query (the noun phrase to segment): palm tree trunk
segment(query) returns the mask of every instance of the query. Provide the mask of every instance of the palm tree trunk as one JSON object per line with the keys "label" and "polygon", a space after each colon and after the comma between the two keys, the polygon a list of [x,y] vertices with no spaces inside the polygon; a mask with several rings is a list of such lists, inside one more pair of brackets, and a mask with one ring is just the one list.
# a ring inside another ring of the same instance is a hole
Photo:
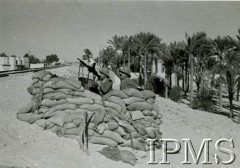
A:
{"label": "palm tree trunk", "polygon": [[237,101],[239,101],[239,95],[240,85],[240,81],[238,80],[237,95]]}
{"label": "palm tree trunk", "polygon": [[193,57],[191,53],[190,55],[190,74],[191,72],[190,77],[190,104],[191,108],[193,104],[192,105],[193,101],[193,67],[194,69],[193,64],[193,58],[191,57]]}
{"label": "palm tree trunk", "polygon": [[130,68],[130,48],[128,46],[128,68]]}
{"label": "palm tree trunk", "polygon": [[153,70],[154,66],[153,55],[151,58],[151,77],[153,74]]}
{"label": "palm tree trunk", "polygon": [[158,73],[158,61],[159,60],[155,59],[155,66],[156,70],[155,68],[155,73]]}
{"label": "palm tree trunk", "polygon": [[184,86],[185,83],[184,70],[183,66],[182,69],[182,89],[184,92],[185,88],[185,84]]}
{"label": "palm tree trunk", "polygon": [[148,83],[147,82],[147,54],[145,49],[144,51],[144,84]]}
{"label": "palm tree trunk", "polygon": [[233,98],[233,93],[231,93],[233,92],[229,93],[229,97],[230,109],[230,118],[233,118],[234,117],[233,110],[233,102],[232,104]]}
{"label": "palm tree trunk", "polygon": [[165,85],[165,98],[168,98],[168,89],[169,85],[168,87],[169,83],[169,78],[168,80],[169,77],[167,75]]}

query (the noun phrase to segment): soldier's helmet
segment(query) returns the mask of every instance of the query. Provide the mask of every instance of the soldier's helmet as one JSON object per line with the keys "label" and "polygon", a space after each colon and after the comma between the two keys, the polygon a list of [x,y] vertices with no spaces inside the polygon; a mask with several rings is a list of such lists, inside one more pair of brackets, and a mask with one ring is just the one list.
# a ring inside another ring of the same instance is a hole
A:
{"label": "soldier's helmet", "polygon": [[110,77],[109,74],[109,69],[105,67],[103,67],[99,72],[105,75],[105,76]]}
{"label": "soldier's helmet", "polygon": [[126,67],[123,68],[118,71],[121,73],[127,74],[126,75],[129,77],[131,77],[130,71],[131,72],[130,68]]}

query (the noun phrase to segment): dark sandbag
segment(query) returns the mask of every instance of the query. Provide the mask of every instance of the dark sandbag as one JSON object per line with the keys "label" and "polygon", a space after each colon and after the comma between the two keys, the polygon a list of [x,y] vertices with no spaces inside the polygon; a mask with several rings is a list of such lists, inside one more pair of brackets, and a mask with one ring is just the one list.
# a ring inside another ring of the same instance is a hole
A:
{"label": "dark sandbag", "polygon": [[153,98],[157,97],[156,96],[156,95],[153,91],[149,90],[144,90],[140,92],[144,95],[144,96],[146,99]]}
{"label": "dark sandbag", "polygon": [[125,99],[129,97],[129,96],[126,95],[123,91],[115,89],[112,90],[103,96],[103,100],[106,101],[108,97],[113,96],[120,97],[118,98]]}
{"label": "dark sandbag", "polygon": [[17,115],[18,114],[30,113],[32,111],[33,107],[35,104],[35,100],[33,100],[30,102],[25,106],[21,108],[17,111]]}
{"label": "dark sandbag", "polygon": [[126,150],[120,150],[121,160],[125,163],[127,163],[133,166],[135,166],[136,162],[137,162],[137,158],[135,157],[134,153],[131,152]]}
{"label": "dark sandbag", "polygon": [[115,161],[118,161],[122,159],[121,157],[120,150],[117,148],[105,147],[100,151],[98,152],[103,155],[107,158]]}
{"label": "dark sandbag", "polygon": [[45,81],[46,82],[50,80],[52,76],[53,75],[47,75],[43,77],[42,81]]}
{"label": "dark sandbag", "polygon": [[38,120],[41,119],[41,115],[36,114],[32,113],[27,113],[25,114],[17,114],[17,119],[21,120],[22,121],[28,122],[28,123],[32,124]]}
{"label": "dark sandbag", "polygon": [[136,102],[145,102],[145,100],[141,98],[135,97],[128,97],[130,98],[122,99],[125,104],[128,105],[129,105]]}
{"label": "dark sandbag", "polygon": [[132,111],[139,110],[141,111],[146,110],[153,110],[153,106],[150,104],[146,102],[135,102],[137,103],[133,103],[128,106],[127,105],[127,109]]}
{"label": "dark sandbag", "polygon": [[127,111],[125,104],[122,100],[121,98],[114,96],[110,96],[112,97],[108,97],[107,100],[107,101],[115,103],[121,106],[121,112],[126,113]]}
{"label": "dark sandbag", "polygon": [[115,141],[111,139],[103,137],[98,137],[92,136],[89,141],[90,143],[97,144],[106,145],[112,147],[117,147],[118,145],[119,144]]}
{"label": "dark sandbag", "polygon": [[73,79],[61,78],[63,81],[75,87],[75,88],[80,89],[82,85],[81,86],[81,81],[75,80]]}
{"label": "dark sandbag", "polygon": [[42,81],[39,81],[33,85],[33,87],[38,88],[42,87],[43,83]]}
{"label": "dark sandbag", "polygon": [[32,75],[32,79],[38,79],[42,80],[46,75],[50,75],[52,74],[48,71],[42,70],[44,71],[39,71],[35,73]]}
{"label": "dark sandbag", "polygon": [[68,109],[75,110],[77,108],[76,104],[72,104],[64,103],[66,104],[62,104],[54,106],[49,109],[48,114],[50,114],[58,110],[64,110]]}
{"label": "dark sandbag", "polygon": [[60,80],[61,81],[56,81],[52,82],[52,88],[55,89],[68,89],[74,90],[78,89],[73,86],[65,82]]}
{"label": "dark sandbag", "polygon": [[143,94],[138,90],[133,88],[126,88],[128,89],[124,89],[123,92],[130,97],[136,97],[144,99],[145,98]]}

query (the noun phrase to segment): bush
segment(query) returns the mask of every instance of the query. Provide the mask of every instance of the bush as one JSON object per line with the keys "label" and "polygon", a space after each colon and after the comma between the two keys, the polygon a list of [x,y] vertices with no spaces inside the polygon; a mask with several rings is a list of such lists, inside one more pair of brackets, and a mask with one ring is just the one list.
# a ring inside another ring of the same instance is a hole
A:
{"label": "bush", "polygon": [[178,102],[181,98],[181,88],[177,86],[175,86],[170,90],[169,94],[171,95],[169,95],[170,99],[176,102]]}
{"label": "bush", "polygon": [[161,78],[161,77],[154,75],[150,77],[147,82],[145,86],[144,85],[145,89],[153,91],[155,93],[161,95],[159,96],[164,96],[165,90],[165,84],[164,79]]}
{"label": "bush", "polygon": [[196,96],[193,100],[193,103],[192,108],[196,109],[200,109],[205,111],[212,112],[213,110],[213,102],[212,100],[213,96],[213,92],[211,90],[207,89],[203,89],[198,93],[197,98]]}

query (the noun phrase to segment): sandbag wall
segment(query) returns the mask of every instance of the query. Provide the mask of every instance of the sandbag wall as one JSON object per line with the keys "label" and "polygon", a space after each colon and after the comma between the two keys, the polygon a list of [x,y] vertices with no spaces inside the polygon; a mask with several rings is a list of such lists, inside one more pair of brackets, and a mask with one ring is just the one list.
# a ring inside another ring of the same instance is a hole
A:
{"label": "sandbag wall", "polygon": [[31,124],[35,123],[45,129],[51,130],[51,131],[60,135],[69,137],[79,139],[79,130],[80,126],[84,121],[84,113],[87,113],[87,121],[91,122],[88,126],[89,130],[89,135],[93,135],[93,129],[102,122],[106,112],[102,101],[102,97],[99,95],[84,89],[81,85],[80,81],[58,77],[54,75],[47,71],[42,71],[35,73],[32,77],[32,84],[28,87],[28,91],[32,96],[32,101],[22,108],[18,110],[17,114],[17,118],[20,120],[25,121]]}
{"label": "sandbag wall", "polygon": [[161,116],[158,107],[155,103],[155,99],[156,95],[151,91],[146,90],[141,91],[131,88],[123,90],[113,90],[102,97],[99,95],[84,89],[81,85],[80,81],[58,77],[46,71],[41,71],[36,73],[32,77],[32,84],[27,90],[32,96],[31,102],[17,112],[17,119],[31,123],[29,124],[35,123],[45,129],[49,130],[62,136],[79,140],[80,127],[83,122],[84,118],[83,114],[87,114],[89,143],[100,144],[116,147],[119,145],[134,148],[140,150],[149,150],[149,144],[145,143],[147,138],[161,139],[160,127],[161,121]]}
{"label": "sandbag wall", "polygon": [[[146,140],[149,138],[156,139],[161,139],[162,132],[160,131],[161,117],[158,106],[155,103],[156,94],[148,90],[141,91],[131,88],[121,90],[112,90],[107,94],[103,96],[103,101],[105,108],[106,112],[105,119],[105,123],[100,124],[104,125],[105,131],[102,131],[99,137],[109,137],[116,142],[108,142],[113,146],[119,145],[125,147],[125,146],[134,148],[140,150],[149,150],[149,145]],[[98,143],[98,141],[94,138],[90,140],[93,143]],[[155,144],[159,146],[161,144]]]}

